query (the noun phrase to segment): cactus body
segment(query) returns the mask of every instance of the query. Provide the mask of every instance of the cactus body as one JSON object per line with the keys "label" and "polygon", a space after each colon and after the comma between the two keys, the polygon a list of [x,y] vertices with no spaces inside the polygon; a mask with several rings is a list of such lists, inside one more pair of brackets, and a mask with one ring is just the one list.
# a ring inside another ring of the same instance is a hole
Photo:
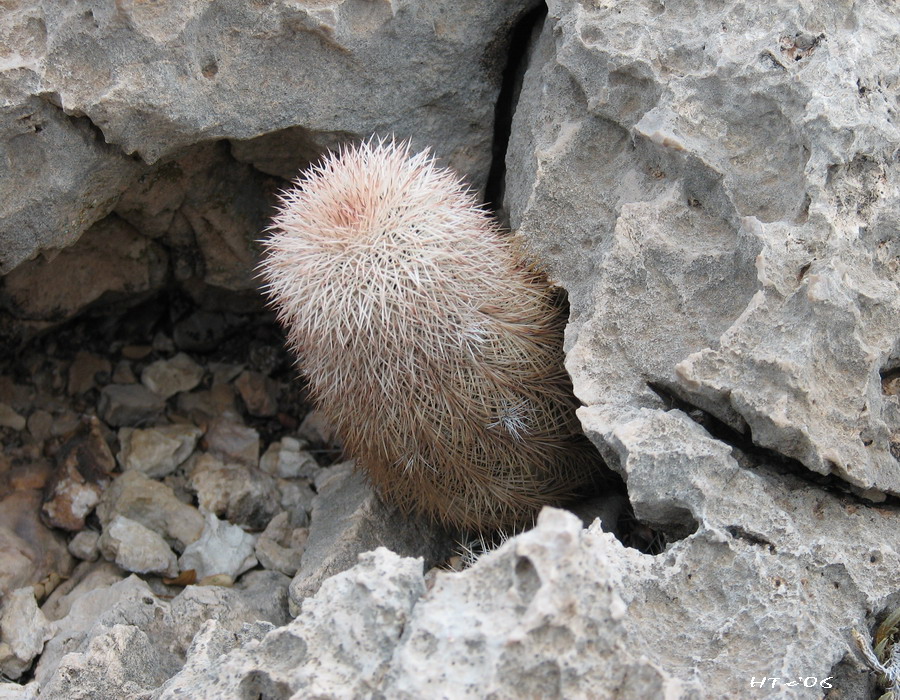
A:
{"label": "cactus body", "polygon": [[284,193],[261,268],[266,287],[308,382],[312,398],[341,435],[345,447],[386,501],[462,529],[481,530],[515,527],[530,521],[542,505],[562,502],[596,479],[598,457],[579,429],[569,379],[562,365],[563,319],[549,287],[520,264],[494,222],[452,172],[438,167],[427,151],[413,156],[406,145],[372,141],[327,156]]}

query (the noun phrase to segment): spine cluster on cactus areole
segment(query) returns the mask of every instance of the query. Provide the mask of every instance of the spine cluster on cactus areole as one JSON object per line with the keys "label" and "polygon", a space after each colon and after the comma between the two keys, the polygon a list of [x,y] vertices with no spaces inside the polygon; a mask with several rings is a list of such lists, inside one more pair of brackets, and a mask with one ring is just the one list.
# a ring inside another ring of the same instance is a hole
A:
{"label": "spine cluster on cactus areole", "polygon": [[407,144],[372,140],[330,154],[303,174],[283,196],[265,245],[262,277],[317,406],[338,431],[346,449],[386,501],[407,511],[425,514],[451,527],[480,531],[527,524],[542,505],[563,502],[597,479],[597,455],[579,430],[569,379],[562,365],[563,317],[549,285],[519,262],[495,222],[453,172],[438,166],[428,151],[412,155]]}

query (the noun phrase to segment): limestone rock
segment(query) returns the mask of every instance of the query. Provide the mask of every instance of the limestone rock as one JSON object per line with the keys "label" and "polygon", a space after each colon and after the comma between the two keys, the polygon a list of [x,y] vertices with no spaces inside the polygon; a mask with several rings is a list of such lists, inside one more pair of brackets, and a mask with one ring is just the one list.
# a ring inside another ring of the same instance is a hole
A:
{"label": "limestone rock", "polygon": [[[370,695],[378,686],[415,603],[425,590],[420,560],[403,559],[383,548],[361,555],[359,565],[328,580],[315,597],[304,601],[301,614],[286,626],[270,631],[258,643],[231,650],[215,659],[208,642],[195,644],[184,670],[168,681],[155,696],[159,700],[190,697],[230,697],[249,685],[262,688],[278,688],[278,694],[287,697],[297,692],[306,697],[328,697],[337,694],[348,698]],[[206,627],[207,640],[212,630]]]}
{"label": "limestone rock", "polygon": [[159,478],[170,474],[190,456],[202,434],[201,428],[188,424],[175,424],[144,429],[123,428],[119,430],[119,442],[121,446],[117,459],[123,470],[138,470],[153,478]]}
{"label": "limestone rock", "polygon": [[[158,599],[145,582],[133,576],[111,585],[93,588],[73,601],[68,614],[57,622],[58,634],[46,644],[34,675],[46,693],[49,687],[61,694],[73,679],[67,670],[74,661],[74,668],[83,669],[87,660],[94,658],[92,648],[107,646],[110,638],[121,638],[114,628],[123,627],[124,638],[132,640],[128,645],[109,648],[104,667],[116,668],[117,677],[124,682],[131,680],[149,691],[181,669],[187,648],[198,629],[209,620],[218,620],[226,631],[236,633],[245,624],[260,620],[276,625],[287,623],[286,592],[289,579],[276,572],[249,572],[235,587],[189,586],[170,601]],[[130,667],[128,646],[135,642],[147,657],[153,680],[141,676],[142,670]],[[90,686],[78,686],[85,694],[79,697],[100,697],[88,693]],[[147,636],[148,646],[136,630]],[[92,678],[97,687],[103,687],[98,679]]]}
{"label": "limestone rock", "polygon": [[272,443],[260,460],[260,470],[278,477],[288,479],[300,477],[313,480],[320,473],[321,469],[312,454],[304,450],[306,443],[291,437],[285,437],[280,441]]}
{"label": "limestone rock", "polygon": [[260,446],[259,435],[257,431],[239,422],[235,417],[226,416],[215,419],[210,425],[205,438],[208,450],[213,455],[228,463],[237,463],[254,468],[258,467]]}
{"label": "limestone rock", "polygon": [[40,519],[41,492],[36,490],[21,490],[10,493],[0,500],[0,594],[41,582],[51,576],[67,576],[72,569],[74,562],[67,550],[65,541],[58,532],[46,526]]}
{"label": "limestone rock", "polygon": [[101,417],[108,424],[114,427],[127,426],[138,426],[147,424],[156,420],[165,409],[165,401],[161,397],[139,384],[109,384],[101,390],[98,408]]}
{"label": "limestone rock", "polygon": [[[694,6],[666,7],[644,16],[602,3],[587,5],[553,1],[523,83],[510,143],[506,201],[513,227],[557,282],[568,290],[571,307],[567,363],[577,394],[586,405],[665,406],[657,390],[674,393],[813,471],[835,475],[869,495],[900,492],[900,464],[890,450],[900,434],[900,403],[882,391],[881,376],[900,364],[895,319],[900,309],[895,220],[900,206],[900,168],[892,154],[900,132],[880,88],[899,79],[888,36],[876,30],[859,55],[857,27],[898,26],[897,14],[875,5],[812,11],[783,3],[772,26],[773,7],[728,5],[709,11]],[[642,27],[642,41],[633,41],[636,22]]]}
{"label": "limestone rock", "polygon": [[288,512],[282,512],[274,517],[256,542],[255,549],[256,556],[260,563],[267,569],[278,571],[292,577],[300,567],[303,553],[305,549],[309,534],[308,527],[291,527]]}
{"label": "limestone rock", "polygon": [[141,374],[141,380],[144,386],[164,399],[183,391],[189,391],[199,384],[204,374],[204,369],[186,354],[182,352],[167,360],[157,360],[146,367]]}
{"label": "limestone rock", "polygon": [[114,625],[107,631],[92,638],[84,652],[72,652],[61,659],[57,671],[41,690],[41,697],[50,700],[73,700],[83,698],[114,698],[135,697],[152,690],[161,684],[170,674],[152,641],[144,631],[133,625]]}
{"label": "limestone rock", "polygon": [[112,368],[110,361],[106,358],[96,354],[83,351],[79,351],[69,369],[67,389],[70,395],[77,395],[87,392],[96,385],[96,378],[97,374],[110,376]]}
{"label": "limestone rock", "polygon": [[258,372],[245,371],[236,379],[235,384],[250,415],[263,417],[275,415],[277,408],[277,384],[270,378]]}
{"label": "limestone rock", "polygon": [[12,592],[4,596],[3,604],[0,608],[0,672],[9,679],[16,680],[30,667],[33,661],[41,652],[45,642],[53,636],[54,628],[47,620],[37,605],[33,590],[30,586]]}
{"label": "limestone rock", "polygon": [[233,581],[258,563],[254,553],[254,548],[257,538],[237,526],[221,520],[211,513],[206,513],[204,531],[200,538],[186,547],[178,561],[181,571],[195,569],[197,581],[217,574],[227,574]]}
{"label": "limestone rock", "polygon": [[262,530],[280,509],[280,505],[275,478],[257,469],[238,464],[225,464],[209,454],[203,454],[197,458],[190,476],[190,488],[197,493],[197,499],[200,507],[232,522],[254,530]]}
{"label": "limestone rock", "polygon": [[124,516],[167,538],[179,551],[200,537],[204,526],[204,519],[197,509],[180,501],[169,486],[150,479],[140,471],[128,471],[118,476],[104,494],[96,510],[99,520],[105,529],[118,514]]}
{"label": "limestone rock", "polygon": [[6,427],[16,431],[22,431],[26,426],[26,418],[5,403],[0,403],[0,427]]}
{"label": "limestone rock", "polygon": [[423,556],[429,568],[447,554],[450,542],[448,534],[428,523],[409,520],[395,509],[387,506],[380,501],[350,461],[334,466],[324,472],[316,483],[318,495],[314,500],[308,539],[301,561],[301,567],[291,583],[290,593],[291,611],[296,614],[303,599],[315,593],[325,579],[354,565],[360,554],[382,546],[398,553]]}
{"label": "limestone rock", "polygon": [[118,514],[113,520],[106,525],[98,543],[100,551],[109,561],[113,561],[124,570],[139,573],[150,573],[173,577],[178,573],[175,555],[160,535],[137,522]]}
{"label": "limestone rock", "polygon": [[111,473],[115,467],[115,460],[102,434],[99,420],[93,416],[82,422],[78,428],[60,448],[56,456],[56,466],[44,492],[44,502],[41,510],[42,516],[49,525],[72,531],[81,530],[85,525],[85,519],[98,503],[101,495],[112,480]]}

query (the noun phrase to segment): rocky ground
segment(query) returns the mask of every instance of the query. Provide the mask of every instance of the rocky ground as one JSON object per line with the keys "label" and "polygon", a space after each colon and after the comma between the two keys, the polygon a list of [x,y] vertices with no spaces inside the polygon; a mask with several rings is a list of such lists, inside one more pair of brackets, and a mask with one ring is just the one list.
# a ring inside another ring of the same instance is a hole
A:
{"label": "rocky ground", "polygon": [[[900,211],[898,5],[880,0],[797,2],[567,0],[332,2],[63,3],[10,1],[0,24],[0,189],[0,461],[0,673],[0,697],[97,698],[247,697],[876,698],[882,691],[872,670],[895,648],[900,589]],[[546,510],[537,523],[461,572],[431,570],[453,550],[445,535],[386,510],[334,450],[333,437],[310,416],[278,334],[261,309],[254,268],[274,193],[329,146],[372,135],[396,135],[433,151],[500,208],[523,249],[569,297],[566,357],[585,432],[627,488],[627,501],[595,502],[582,521],[564,510]],[[855,639],[876,643],[876,658],[863,659]]]}

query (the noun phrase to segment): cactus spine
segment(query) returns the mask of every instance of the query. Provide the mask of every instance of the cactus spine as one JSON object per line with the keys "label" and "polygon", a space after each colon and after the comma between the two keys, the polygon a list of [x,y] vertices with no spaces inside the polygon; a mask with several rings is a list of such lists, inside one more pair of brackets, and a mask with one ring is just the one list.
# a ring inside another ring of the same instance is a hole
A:
{"label": "cactus spine", "polygon": [[409,511],[426,514],[449,526],[482,531],[528,523],[542,505],[562,502],[596,479],[597,456],[578,427],[569,379],[562,365],[563,319],[548,285],[520,264],[496,224],[453,173],[438,166],[428,151],[411,156],[408,145],[371,140],[331,155],[305,173],[283,196],[268,239],[261,273],[315,401],[340,434],[346,448],[386,501]]}

